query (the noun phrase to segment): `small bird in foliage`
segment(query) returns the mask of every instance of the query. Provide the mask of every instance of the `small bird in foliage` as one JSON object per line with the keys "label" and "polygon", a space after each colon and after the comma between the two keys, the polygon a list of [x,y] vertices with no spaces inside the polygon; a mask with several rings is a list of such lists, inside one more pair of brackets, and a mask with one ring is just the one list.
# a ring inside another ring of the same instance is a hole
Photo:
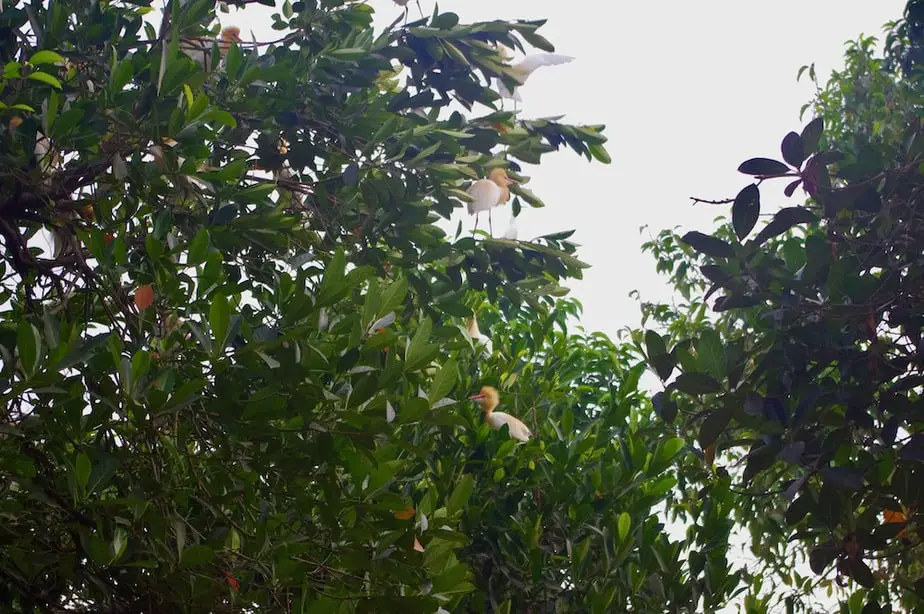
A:
{"label": "small bird in foliage", "polygon": [[[545,66],[561,65],[572,61],[576,58],[564,55],[551,53],[540,53],[527,56],[518,63],[509,66],[509,71],[512,77],[517,81],[519,85],[524,85],[529,76],[539,68]],[[499,94],[504,98],[510,99],[521,103],[521,99],[517,87],[511,93],[500,79],[497,80]]]}
{"label": "small bird in foliage", "polygon": [[[181,40],[179,44],[180,50],[189,57],[204,67],[208,70],[211,66],[211,53],[216,39],[206,37],[188,37]],[[222,29],[217,44],[222,59],[223,59],[233,43],[241,44],[243,42],[240,36],[240,28],[233,26]]]}
{"label": "small bird in foliage", "polygon": [[470,396],[469,399],[481,403],[485,421],[493,430],[499,430],[506,424],[509,430],[510,437],[521,442],[529,442],[532,434],[526,425],[515,417],[503,412],[493,411],[499,405],[499,395],[497,390],[490,386],[484,386],[477,395]]}
{"label": "small bird in foliage", "polygon": [[480,179],[476,181],[468,188],[467,193],[472,199],[468,204],[468,213],[476,215],[475,230],[478,224],[478,214],[483,211],[488,211],[489,221],[489,228],[493,236],[493,229],[491,217],[491,209],[507,202],[510,197],[509,185],[516,183],[507,176],[505,169],[501,168],[495,168],[489,174],[487,179]]}

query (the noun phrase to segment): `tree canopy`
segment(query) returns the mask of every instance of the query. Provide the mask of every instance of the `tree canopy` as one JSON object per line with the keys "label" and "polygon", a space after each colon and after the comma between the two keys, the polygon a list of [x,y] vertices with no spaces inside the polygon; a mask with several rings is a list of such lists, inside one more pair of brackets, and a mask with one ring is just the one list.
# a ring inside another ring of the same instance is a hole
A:
{"label": "tree canopy", "polygon": [[[284,2],[274,20],[279,40],[246,42],[215,24],[226,5],[209,0],[174,2],[153,22],[150,3],[7,3],[0,10],[2,36],[0,222],[3,249],[0,324],[0,457],[5,477],[0,502],[0,600],[14,612],[248,611],[313,612],[412,611],[606,611],[623,605],[646,610],[722,601],[737,583],[716,558],[710,589],[689,580],[680,552],[653,512],[677,483],[671,464],[685,444],[633,409],[645,401],[637,386],[642,367],[602,336],[568,333],[566,321],[580,306],[555,300],[583,270],[567,231],[527,241],[447,234],[439,224],[465,208],[467,184],[502,166],[520,183],[513,186],[513,212],[544,205],[528,188],[521,166],[562,148],[608,163],[601,126],[571,126],[554,119],[526,119],[500,108],[490,78],[514,84],[499,47],[551,49],[535,21],[466,23],[450,12],[373,31],[370,5],[340,0]],[[528,420],[538,438],[523,446],[487,428],[465,398],[487,382],[501,388],[503,408]],[[488,352],[471,319],[478,317],[498,349]]]}
{"label": "tree canopy", "polygon": [[[924,591],[919,503],[922,495],[922,239],[918,209],[923,151],[920,72],[924,14],[915,1],[888,34],[884,58],[867,37],[848,48],[846,68],[817,87],[812,120],[782,139],[780,156],[752,158],[738,169],[752,179],[727,203],[731,220],[712,233],[663,231],[646,244],[683,301],[641,305],[646,327],[624,343],[577,327],[582,307],[566,288],[585,268],[569,229],[526,241],[461,230],[472,184],[502,167],[514,181],[508,204],[516,216],[546,205],[527,185],[547,155],[563,149],[608,164],[604,127],[525,116],[501,102],[498,84],[518,85],[506,51],[554,52],[538,21],[474,22],[438,9],[416,21],[395,7],[396,21],[376,32],[372,5],[352,0],[273,1],[276,40],[243,40],[221,17],[252,2],[173,1],[160,13],[150,1],[36,0],[0,3],[0,478],[0,603],[11,612],[614,612],[712,612],[737,601],[746,612],[813,611],[819,588],[838,592],[846,613],[919,608]],[[486,384],[500,390],[499,409],[521,419],[535,436],[524,444],[487,425],[470,397]],[[757,569],[731,554],[732,535],[750,528]],[[650,397],[641,382],[647,368],[659,375],[663,387]]]}
{"label": "tree canopy", "polygon": [[[730,208],[730,220],[713,233],[665,231],[647,245],[688,301],[678,306],[646,305],[647,318],[664,326],[665,338],[653,330],[635,335],[666,387],[653,398],[660,414],[698,444],[703,461],[719,465],[714,475],[707,471],[686,495],[700,498],[719,485],[735,484],[737,520],[750,526],[753,551],[768,572],[771,596],[791,609],[804,606],[814,587],[858,586],[846,603],[852,613],[919,609],[924,592],[919,505],[924,487],[922,417],[922,251],[919,209],[922,155],[921,88],[914,66],[919,38],[915,3],[909,3],[908,20],[898,23],[889,36],[886,57],[876,57],[874,38],[862,38],[848,47],[846,68],[821,87],[811,66],[803,69],[817,85],[813,120],[782,138],[779,155],[745,160],[737,170],[753,179],[735,197],[716,204]],[[799,571],[797,561],[807,561],[817,578]]]}

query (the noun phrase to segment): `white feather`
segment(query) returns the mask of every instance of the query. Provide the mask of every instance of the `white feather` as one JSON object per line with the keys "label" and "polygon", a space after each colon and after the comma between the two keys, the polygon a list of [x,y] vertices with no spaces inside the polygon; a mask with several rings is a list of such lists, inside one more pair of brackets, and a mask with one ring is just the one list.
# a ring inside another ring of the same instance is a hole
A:
{"label": "white feather", "polygon": [[[510,67],[511,72],[520,85],[523,85],[531,74],[541,67],[565,64],[574,60],[576,58],[559,54],[547,53],[540,53],[527,56],[524,59]],[[497,79],[497,88],[500,95],[504,98],[511,99],[518,102],[522,101],[516,87],[512,92],[505,86],[501,80]]]}
{"label": "white feather", "polygon": [[472,184],[466,192],[473,200],[468,205],[468,210],[469,214],[473,214],[488,210],[499,205],[505,191],[499,185],[488,179],[479,179]]}
{"label": "white feather", "polygon": [[537,69],[544,66],[562,65],[571,62],[576,58],[569,56],[551,53],[540,53],[527,56],[519,62],[511,66],[511,70],[522,84]]}
{"label": "white feather", "polygon": [[500,430],[505,424],[508,425],[509,433],[512,438],[522,442],[528,442],[532,435],[530,431],[522,421],[506,413],[493,411],[487,414],[486,420],[490,427],[495,430]]}

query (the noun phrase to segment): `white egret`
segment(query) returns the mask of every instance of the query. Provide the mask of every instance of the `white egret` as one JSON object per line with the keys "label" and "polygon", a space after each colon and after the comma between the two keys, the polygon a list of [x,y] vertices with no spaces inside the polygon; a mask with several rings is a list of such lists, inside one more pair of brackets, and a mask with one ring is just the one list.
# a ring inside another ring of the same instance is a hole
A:
{"label": "white egret", "polygon": [[532,435],[528,427],[521,421],[515,417],[504,412],[497,412],[493,410],[499,405],[499,395],[497,390],[490,386],[483,386],[478,395],[472,395],[469,399],[481,403],[485,421],[493,430],[499,430],[506,424],[509,430],[510,437],[522,442],[528,442]]}
{"label": "white egret", "polygon": [[516,183],[507,176],[505,169],[501,168],[495,168],[489,173],[488,178],[475,181],[467,190],[467,194],[472,198],[472,202],[468,203],[468,213],[476,216],[474,229],[477,229],[479,212],[488,211],[489,221],[489,228],[493,237],[493,229],[491,217],[491,209],[507,202],[510,197],[509,185]]}
{"label": "white egret", "polygon": [[[188,37],[181,40],[179,44],[180,50],[186,55],[201,65],[208,71],[211,66],[211,53],[215,39],[207,37]],[[223,59],[233,43],[241,44],[243,42],[240,36],[241,29],[235,26],[231,26],[223,29],[220,34],[218,41],[218,47],[221,58]]]}

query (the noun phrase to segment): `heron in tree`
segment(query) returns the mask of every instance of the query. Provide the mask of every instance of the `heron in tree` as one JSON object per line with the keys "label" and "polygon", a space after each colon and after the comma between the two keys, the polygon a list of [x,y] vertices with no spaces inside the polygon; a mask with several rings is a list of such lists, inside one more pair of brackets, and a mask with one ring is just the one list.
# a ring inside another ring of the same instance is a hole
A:
{"label": "heron in tree", "polygon": [[468,204],[468,213],[476,215],[475,228],[477,229],[479,212],[488,211],[489,223],[489,229],[493,237],[493,229],[491,217],[491,212],[493,208],[508,202],[510,195],[509,185],[517,183],[507,176],[505,169],[501,168],[496,168],[489,172],[488,178],[475,181],[468,189],[467,194],[473,199]]}
{"label": "heron in tree", "polygon": [[476,401],[481,404],[485,422],[494,430],[500,430],[504,425],[508,426],[510,437],[521,442],[528,442],[533,435],[527,426],[517,418],[504,412],[493,411],[499,404],[499,395],[497,390],[490,386],[483,386],[479,394],[469,397],[470,400]]}

